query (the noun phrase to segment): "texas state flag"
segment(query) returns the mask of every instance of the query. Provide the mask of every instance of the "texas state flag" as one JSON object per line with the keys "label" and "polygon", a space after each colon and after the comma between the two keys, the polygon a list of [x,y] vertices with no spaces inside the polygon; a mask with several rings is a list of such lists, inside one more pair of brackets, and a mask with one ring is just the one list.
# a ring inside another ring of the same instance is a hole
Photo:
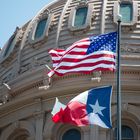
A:
{"label": "texas state flag", "polygon": [[111,100],[112,90],[112,86],[104,86],[106,87],[102,87],[91,89],[80,94],[74,98],[66,105],[63,104],[59,102],[57,98],[53,109],[51,113],[52,113],[52,120],[56,123],[58,123],[59,122],[72,124],[78,126],[83,126],[87,125],[92,124],[98,125],[104,128],[110,128],[112,127],[111,122]]}

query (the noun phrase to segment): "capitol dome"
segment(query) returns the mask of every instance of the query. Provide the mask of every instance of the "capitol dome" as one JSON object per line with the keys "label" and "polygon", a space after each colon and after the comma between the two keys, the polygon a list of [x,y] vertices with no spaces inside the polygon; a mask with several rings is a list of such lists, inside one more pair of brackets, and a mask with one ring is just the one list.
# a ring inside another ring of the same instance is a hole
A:
{"label": "capitol dome", "polygon": [[[121,31],[121,70],[122,116],[122,139],[139,140],[140,138],[140,58],[140,0],[59,0],[55,0],[41,9],[33,18],[21,27],[17,27],[15,31],[5,44],[0,53],[0,140],[71,140],[116,140],[116,108],[117,104],[116,98],[117,94],[116,89],[116,73],[109,71],[96,71],[88,74],[80,73],[72,73],[62,76],[54,75],[51,79],[46,75],[49,71],[48,67],[52,68],[52,61],[48,51],[51,49],[66,49],[72,45],[75,42],[84,38],[94,35],[94,36],[106,33],[117,31],[117,15],[122,14]],[[66,104],[77,95],[91,88],[107,85],[113,85],[112,106],[112,119],[113,129],[104,129],[98,126],[92,126],[78,127],[71,125],[59,123],[57,124],[53,123],[51,113],[56,97],[64,104]]]}

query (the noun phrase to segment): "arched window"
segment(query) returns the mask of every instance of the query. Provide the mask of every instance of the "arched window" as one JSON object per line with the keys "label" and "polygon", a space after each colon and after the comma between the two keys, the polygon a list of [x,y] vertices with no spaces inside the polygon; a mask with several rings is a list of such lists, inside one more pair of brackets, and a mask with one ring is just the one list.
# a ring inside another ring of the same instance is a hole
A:
{"label": "arched window", "polygon": [[74,32],[83,30],[84,31],[90,28],[91,26],[91,19],[93,19],[93,4],[86,2],[81,4],[80,3],[76,6],[71,8],[71,11],[69,16],[68,27],[70,31]]}
{"label": "arched window", "polygon": [[120,6],[120,15],[122,15],[122,22],[124,23],[128,23],[132,22],[133,18],[133,8],[132,3],[121,3]]}
{"label": "arched window", "polygon": [[[122,125],[122,140],[134,140],[134,132],[132,128],[126,125]],[[115,140],[117,139],[117,130],[115,127],[115,135],[114,133]]]}
{"label": "arched window", "polygon": [[126,140],[127,139],[128,139],[131,140],[129,139],[133,140],[134,138],[134,131],[132,130],[133,129],[128,126],[124,125],[122,127],[122,139]]}
{"label": "arched window", "polygon": [[[124,0],[120,0],[122,1],[118,1],[114,2],[113,14],[114,18],[113,19],[116,24],[118,24],[118,14],[122,15],[121,23],[122,27],[122,31],[124,29],[125,31],[125,27],[128,27],[129,27],[130,31],[132,31],[130,30],[134,28],[131,28],[132,26],[135,27],[138,20],[138,1]],[[128,32],[128,28],[127,29]]]}
{"label": "arched window", "polygon": [[7,56],[14,47],[15,43],[14,44],[15,35],[14,35],[9,39],[8,44],[9,45],[7,45],[5,50],[4,51],[3,57]]}
{"label": "arched window", "polygon": [[50,27],[51,21],[53,17],[53,14],[52,14],[48,12],[49,13],[47,13],[44,15],[39,15],[39,17],[35,20],[32,22],[32,29],[30,30],[29,37],[29,42],[32,44],[36,43],[43,40],[44,38],[45,40],[47,36],[48,38],[48,34]]}
{"label": "arched window", "polygon": [[81,135],[80,131],[79,131],[76,129],[70,129],[66,131],[62,136],[62,140],[81,140]]}
{"label": "arched window", "polygon": [[88,7],[81,7],[77,9],[75,14],[74,25],[74,26],[78,27],[76,26],[83,26],[86,22],[87,15]]}
{"label": "arched window", "polygon": [[43,36],[47,22],[47,18],[40,20],[37,25],[34,36],[34,39],[37,39]]}
{"label": "arched window", "polygon": [[28,136],[26,135],[19,135],[21,136],[17,136],[14,140],[28,140]]}
{"label": "arched window", "polygon": [[8,140],[28,140],[29,136],[29,134],[27,130],[23,129],[18,129],[14,131],[8,138]]}

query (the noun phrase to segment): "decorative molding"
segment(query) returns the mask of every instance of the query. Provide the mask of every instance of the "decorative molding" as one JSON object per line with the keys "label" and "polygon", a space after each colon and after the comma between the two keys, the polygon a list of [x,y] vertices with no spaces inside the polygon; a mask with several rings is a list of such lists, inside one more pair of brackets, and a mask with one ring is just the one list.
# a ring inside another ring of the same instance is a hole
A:
{"label": "decorative molding", "polygon": [[39,90],[46,90],[50,88],[52,84],[52,79],[47,76],[44,76],[43,81],[43,86],[41,86],[40,85]]}
{"label": "decorative molding", "polygon": [[0,97],[1,105],[5,104],[10,101],[11,97],[10,94],[6,94],[4,95],[0,95]]}
{"label": "decorative molding", "polygon": [[113,14],[113,9],[111,10],[110,11],[108,15],[108,18],[112,20],[110,21],[113,22],[113,17],[114,19]]}
{"label": "decorative molding", "polygon": [[43,85],[43,81],[40,81],[36,82],[32,84],[30,84],[30,85],[17,90],[11,93],[12,98],[13,97],[21,94],[26,92],[35,88],[37,89],[41,86]]}
{"label": "decorative molding", "polygon": [[97,72],[93,72],[93,77],[90,79],[93,81],[97,80],[99,83],[101,80],[101,76],[102,72],[100,71],[95,71]]}
{"label": "decorative molding", "polygon": [[36,111],[32,114],[35,119],[39,119],[43,117],[44,115],[44,111]]}
{"label": "decorative molding", "polygon": [[140,21],[140,10],[138,10],[138,21]]}
{"label": "decorative molding", "polygon": [[13,122],[13,125],[15,129],[21,128],[20,127],[20,122],[18,120],[15,122]]}
{"label": "decorative molding", "polygon": [[42,59],[40,59],[36,57],[33,57],[31,62],[29,63],[25,66],[21,66],[20,69],[19,73],[22,74],[30,70],[31,71],[36,70],[36,68],[40,67],[46,64],[49,64],[51,60],[49,59],[47,58],[49,57],[45,57]]}
{"label": "decorative molding", "polygon": [[87,6],[88,2],[87,0],[79,0],[79,4],[78,2],[77,6],[82,6],[80,7],[84,6]]}
{"label": "decorative molding", "polygon": [[16,65],[14,66],[13,67],[11,70],[12,71],[8,73],[8,74],[1,78],[2,83],[7,83],[14,79],[15,77],[16,79],[17,74],[18,74],[16,70],[17,70],[16,67],[17,69]]}
{"label": "decorative molding", "polygon": [[[1,100],[6,103],[6,102],[11,100],[16,96],[26,93],[29,91],[36,89],[37,90],[41,87],[49,85],[50,82],[48,77],[44,75],[41,75],[38,76],[29,80],[25,80],[30,74],[31,78],[33,75],[37,75],[37,73],[35,70],[32,74],[31,76],[30,73],[26,74],[26,76],[24,75],[21,77],[17,79],[16,79],[12,82],[10,82],[10,86],[11,84],[13,88],[9,91],[3,87],[0,88],[1,93],[0,96]],[[65,84],[68,84],[69,82],[66,83],[65,80],[69,80],[68,81],[72,78],[72,79],[74,78],[76,83],[76,79],[81,77],[84,80],[86,77],[89,80],[90,77],[95,79],[100,78],[102,85],[102,83],[105,79],[105,75],[115,75],[111,72],[93,72],[93,73],[86,75],[88,74],[71,74],[60,77],[59,77],[55,75],[52,79],[51,84],[52,86],[50,90],[55,90],[55,86],[53,85],[53,81],[55,81],[55,84],[60,82],[59,81],[59,80],[63,82],[61,83],[65,82]],[[133,81],[133,83],[138,82],[140,78],[140,72],[138,71],[132,71],[130,68],[129,72],[127,67],[127,71],[125,70],[122,71],[122,73],[125,77],[126,78],[127,76],[127,79],[125,79],[125,84],[127,84],[127,81]],[[14,87],[13,83],[18,83],[16,82],[20,81],[17,86],[21,88]],[[43,73],[42,72],[42,70],[41,70],[37,72]],[[135,86],[138,86],[138,84],[135,84]],[[40,80],[37,81],[38,77]],[[72,80],[73,82],[74,85],[74,80]],[[101,79],[102,77],[103,81]],[[43,76],[43,78],[41,77]]]}
{"label": "decorative molding", "polygon": [[128,103],[122,103],[122,109],[123,111],[127,111],[128,109]]}
{"label": "decorative molding", "polygon": [[128,44],[122,44],[121,48],[121,52],[132,53],[134,53],[139,54],[140,52],[140,48],[136,48],[128,46]]}

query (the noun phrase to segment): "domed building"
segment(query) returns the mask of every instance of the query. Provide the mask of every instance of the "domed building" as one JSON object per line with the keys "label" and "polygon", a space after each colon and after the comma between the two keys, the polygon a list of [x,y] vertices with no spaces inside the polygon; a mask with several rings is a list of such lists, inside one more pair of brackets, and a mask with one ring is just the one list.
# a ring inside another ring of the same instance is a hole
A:
{"label": "domed building", "polygon": [[[140,140],[140,1],[138,0],[57,0],[47,5],[43,8],[28,22],[20,28],[17,27],[15,31],[0,52],[0,140],[83,140],[116,140],[116,109],[117,103],[116,99],[117,95],[116,90],[116,73],[109,71],[97,71],[89,74],[75,73],[67,74],[63,76],[54,75],[50,80],[47,75],[48,69],[46,65],[52,68],[52,61],[50,55],[48,54],[48,50],[57,48],[61,49],[65,49],[72,45],[74,42],[92,35],[97,35],[105,33],[112,32],[117,30],[117,16],[119,12],[122,16],[121,29],[121,77],[122,111],[122,140]],[[66,104],[77,95],[91,88],[102,86],[106,85],[113,85],[112,105],[112,119],[113,129],[105,129],[98,126],[91,125],[83,127],[77,127],[72,125],[59,123],[53,124],[51,112],[57,96],[63,104]]]}

